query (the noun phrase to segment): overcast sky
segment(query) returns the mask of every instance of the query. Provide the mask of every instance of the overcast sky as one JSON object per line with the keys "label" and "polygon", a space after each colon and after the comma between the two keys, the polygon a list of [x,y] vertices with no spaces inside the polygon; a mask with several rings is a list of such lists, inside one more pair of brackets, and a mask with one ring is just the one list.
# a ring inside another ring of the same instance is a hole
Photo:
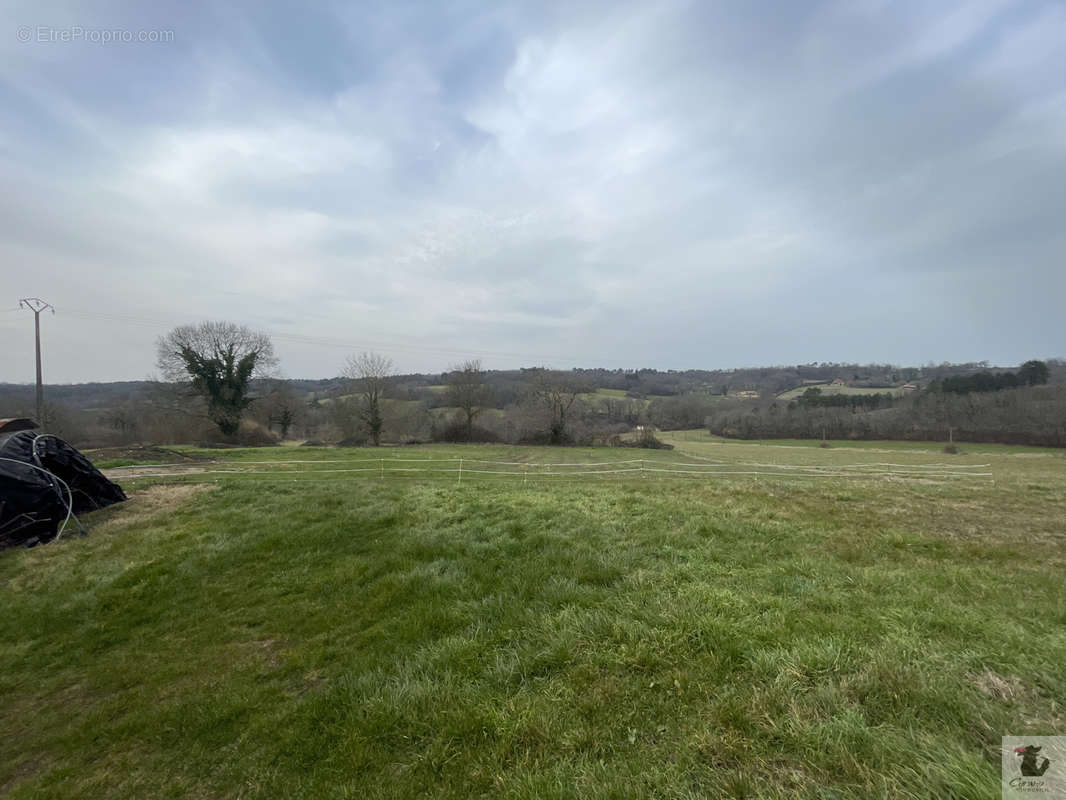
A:
{"label": "overcast sky", "polygon": [[0,49],[0,382],[33,380],[32,314],[12,311],[21,296],[40,296],[58,309],[42,321],[46,382],[140,379],[154,371],[154,339],[172,325],[211,317],[239,321],[274,334],[284,373],[295,378],[333,376],[354,348],[390,354],[401,371],[437,371],[465,357],[480,356],[489,368],[527,365],[685,368],[838,361],[914,363],[986,359],[1001,365],[1066,353],[1066,7],[1060,2],[638,2],[403,2],[325,4],[152,2],[63,4],[6,3]]}

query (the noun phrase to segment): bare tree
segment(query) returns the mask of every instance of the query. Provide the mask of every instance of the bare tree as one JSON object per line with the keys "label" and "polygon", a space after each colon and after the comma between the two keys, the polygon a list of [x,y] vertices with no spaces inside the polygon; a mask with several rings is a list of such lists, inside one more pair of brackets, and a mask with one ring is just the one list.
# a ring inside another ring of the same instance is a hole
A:
{"label": "bare tree", "polygon": [[530,395],[535,404],[539,405],[548,415],[548,436],[550,445],[564,444],[570,441],[569,426],[573,409],[582,388],[572,376],[563,372],[540,369],[535,374],[530,382]]}
{"label": "bare tree", "polygon": [[157,364],[167,381],[190,383],[193,394],[202,397],[207,405],[207,415],[226,436],[237,432],[242,414],[254,399],[248,394],[252,379],[268,376],[277,363],[271,340],[266,334],[253,331],[246,327],[223,321],[179,326],[157,340]]}
{"label": "bare tree", "polygon": [[270,429],[277,427],[282,441],[287,438],[290,430],[297,422],[302,406],[300,399],[286,380],[280,379],[270,382],[270,388],[264,398],[259,410],[266,425]]}
{"label": "bare tree", "polygon": [[104,411],[100,417],[100,422],[118,434],[123,443],[135,440],[139,429],[138,409],[132,402],[128,402]]}
{"label": "bare tree", "polygon": [[326,410],[326,417],[329,421],[339,432],[341,441],[350,444],[356,441],[365,443],[366,437],[362,420],[361,403],[357,397],[336,397],[330,402],[323,406]]}
{"label": "bare tree", "polygon": [[383,401],[385,391],[391,382],[393,367],[391,359],[376,353],[366,352],[349,357],[342,374],[351,381],[353,391],[359,395],[361,403],[359,411],[360,417],[374,446],[380,445],[381,434],[384,426]]}
{"label": "bare tree", "polygon": [[479,360],[471,360],[452,367],[448,379],[448,388],[446,394],[448,405],[459,408],[464,417],[466,440],[472,441],[475,420],[485,409],[490,400],[490,391],[484,381],[484,374]]}

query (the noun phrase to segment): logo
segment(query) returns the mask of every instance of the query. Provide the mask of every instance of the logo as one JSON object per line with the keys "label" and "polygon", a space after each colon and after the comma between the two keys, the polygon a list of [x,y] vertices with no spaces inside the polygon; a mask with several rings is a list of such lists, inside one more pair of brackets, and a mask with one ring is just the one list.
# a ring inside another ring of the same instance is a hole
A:
{"label": "logo", "polygon": [[1042,776],[1047,770],[1050,765],[1050,760],[1046,757],[1044,757],[1041,764],[1037,766],[1037,756],[1043,748],[1033,744],[1022,747],[1015,748],[1014,752],[1021,757],[1020,771],[1022,776]]}
{"label": "logo", "polygon": [[1002,739],[1002,797],[1006,800],[1010,798],[1042,798],[1066,800],[1066,736],[1029,736],[1023,737],[1007,736]]}

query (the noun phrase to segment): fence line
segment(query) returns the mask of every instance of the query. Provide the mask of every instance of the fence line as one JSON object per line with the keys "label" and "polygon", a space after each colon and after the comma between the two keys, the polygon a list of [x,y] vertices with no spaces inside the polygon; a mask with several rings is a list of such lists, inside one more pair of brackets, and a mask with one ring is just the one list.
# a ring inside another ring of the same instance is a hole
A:
{"label": "fence line", "polygon": [[650,464],[710,470],[741,465],[762,467],[819,470],[867,469],[874,467],[885,467],[934,472],[946,469],[959,470],[970,470],[991,467],[990,463],[972,465],[939,463],[931,464],[900,464],[884,462],[877,462],[831,465],[808,465],[743,461],[699,463],[662,461],[654,459],[632,459],[602,462],[523,462],[460,458],[427,458],[411,459],[389,458],[373,458],[369,459],[324,459],[253,461],[212,459],[198,462],[179,462],[167,464],[143,464],[121,465],[105,468],[111,470],[125,469],[130,470],[154,468],[194,468],[200,465],[216,465],[226,463],[236,466],[267,466],[296,464],[417,463],[455,463],[460,462],[533,468],[555,468],[613,466],[629,464]]}
{"label": "fence line", "polygon": [[[698,464],[641,459],[630,459],[608,462],[512,462],[456,458],[380,459],[340,459],[234,462],[229,469],[202,469],[187,463],[163,465],[125,465],[111,469],[136,470],[146,469],[182,471],[131,472],[121,478],[127,480],[222,475],[267,478],[275,476],[303,475],[308,476],[341,475],[375,472],[384,477],[386,473],[456,475],[461,485],[463,475],[489,475],[556,478],[569,476],[616,475],[631,473],[689,476],[754,476],[790,478],[847,478],[866,479],[890,477],[944,481],[948,479],[994,479],[993,472],[975,472],[990,465],[907,465],[878,462],[865,464],[824,465],[772,464],[749,462]],[[241,469],[244,465],[250,467],[329,464],[356,464],[371,463],[376,466],[317,469]],[[469,468],[464,462],[483,466],[522,467],[518,469]],[[221,461],[203,462],[205,466],[222,466]],[[416,462],[427,466],[394,466]],[[433,464],[456,466],[428,466]]]}
{"label": "fence line", "polygon": [[932,471],[947,469],[976,469],[990,467],[990,464],[968,465],[946,464],[893,464],[881,462],[873,462],[866,464],[822,465],[781,465],[772,463],[750,462],[734,462],[750,466],[758,466],[771,467],[778,466],[801,467],[807,469],[860,469],[872,467],[888,467],[892,468],[917,469]]}

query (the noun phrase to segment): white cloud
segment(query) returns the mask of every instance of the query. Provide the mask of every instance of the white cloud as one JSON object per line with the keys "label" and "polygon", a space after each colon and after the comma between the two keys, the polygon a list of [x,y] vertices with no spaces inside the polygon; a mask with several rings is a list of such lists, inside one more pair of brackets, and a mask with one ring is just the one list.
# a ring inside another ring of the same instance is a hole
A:
{"label": "white cloud", "polygon": [[[185,40],[171,50],[1,51],[8,110],[0,110],[0,176],[21,191],[0,201],[0,257],[20,265],[16,291],[47,295],[62,309],[142,310],[165,325],[191,317],[226,316],[307,336],[394,346],[401,369],[440,369],[445,351],[573,355],[573,361],[673,366],[870,358],[918,361],[1039,354],[1051,322],[1017,333],[987,325],[980,336],[959,335],[965,316],[1005,319],[1021,300],[1001,291],[1014,280],[994,267],[1009,264],[1032,283],[1061,284],[1056,224],[1066,198],[1052,177],[1064,168],[1064,84],[1055,32],[1063,26],[1062,9],[1012,8],[991,1],[944,5],[860,3],[788,6],[771,19],[746,4],[625,3],[545,9],[503,4],[490,9],[445,5],[413,17],[391,6],[352,8],[322,37],[276,39],[289,22],[278,8],[189,21]],[[79,324],[112,342],[119,357],[87,355],[55,362],[55,378],[139,377],[151,369],[150,336],[83,319]],[[930,307],[969,298],[922,353],[897,309],[917,292]],[[288,342],[282,349],[290,375],[320,375],[335,372],[338,352]],[[855,297],[877,329],[841,336],[841,320],[861,322]],[[1051,306],[1046,293],[1025,299],[1031,313]],[[21,376],[14,360],[0,353],[0,373]]]}

